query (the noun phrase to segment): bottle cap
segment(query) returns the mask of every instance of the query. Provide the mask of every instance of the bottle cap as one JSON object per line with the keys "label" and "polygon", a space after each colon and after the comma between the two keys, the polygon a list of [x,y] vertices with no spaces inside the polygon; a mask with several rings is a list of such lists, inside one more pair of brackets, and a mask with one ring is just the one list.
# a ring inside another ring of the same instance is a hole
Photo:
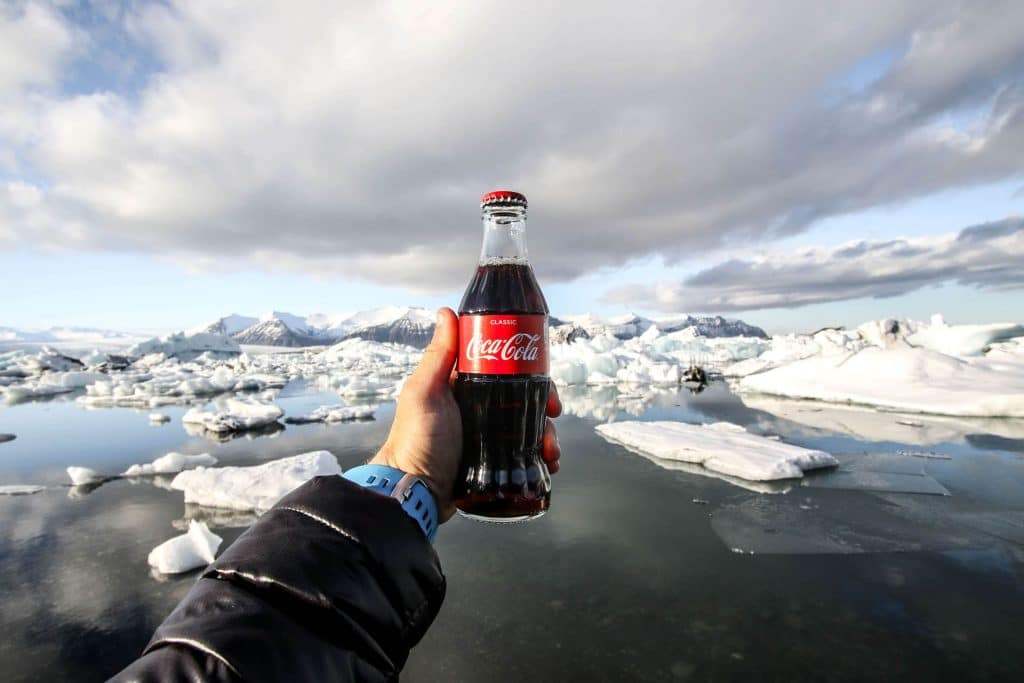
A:
{"label": "bottle cap", "polygon": [[507,190],[496,190],[484,194],[481,199],[481,208],[494,205],[507,205],[527,207],[527,200],[525,196],[518,192]]}

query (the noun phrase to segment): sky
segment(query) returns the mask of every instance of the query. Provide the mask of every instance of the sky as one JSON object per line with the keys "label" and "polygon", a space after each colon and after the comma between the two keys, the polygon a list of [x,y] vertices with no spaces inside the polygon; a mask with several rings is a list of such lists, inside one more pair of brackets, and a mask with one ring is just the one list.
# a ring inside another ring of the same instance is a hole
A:
{"label": "sky", "polygon": [[529,196],[529,252],[554,314],[721,313],[783,333],[890,316],[921,318],[942,312],[950,322],[1024,321],[1024,26],[1024,3],[896,0],[849,3],[672,2],[589,3],[474,3],[220,2],[201,0],[59,2],[0,0],[0,282],[0,325],[28,329],[73,325],[157,332],[189,327],[231,313],[350,311],[386,305],[456,306],[479,252],[479,195],[502,186]]}

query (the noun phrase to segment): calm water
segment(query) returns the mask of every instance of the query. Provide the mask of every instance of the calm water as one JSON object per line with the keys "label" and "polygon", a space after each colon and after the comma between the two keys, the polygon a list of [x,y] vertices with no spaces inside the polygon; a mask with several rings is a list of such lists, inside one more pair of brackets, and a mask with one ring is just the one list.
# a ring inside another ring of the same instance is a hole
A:
{"label": "calm water", "polygon": [[[539,521],[499,527],[455,519],[440,530],[436,545],[449,581],[448,599],[432,629],[410,658],[402,680],[687,680],[1020,679],[1024,674],[1024,435],[1022,422],[929,420],[800,404],[752,409],[718,385],[703,394],[665,393],[653,397],[627,396],[608,390],[571,392],[566,401],[579,413],[641,419],[728,420],[793,443],[834,451],[843,462],[841,469],[774,493],[752,491],[699,473],[671,470],[597,437],[594,417],[565,416],[558,421],[564,469],[556,476],[552,510]],[[50,484],[41,494],[0,497],[0,679],[101,680],[131,661],[197,577],[154,578],[145,562],[149,549],[177,533],[190,516],[203,516],[229,543],[251,519],[185,508],[181,493],[160,488],[161,482],[112,481],[88,492],[67,488],[63,468],[74,463],[114,473],[172,450],[213,453],[225,464],[250,464],[323,447],[334,452],[345,469],[362,461],[384,440],[394,407],[385,404],[375,422],[291,427],[273,434],[220,443],[184,433],[179,419],[184,409],[166,409],[173,422],[154,428],[143,411],[122,409],[86,411],[65,400],[0,408],[0,432],[16,433],[18,439],[0,445],[0,483]],[[288,388],[279,402],[290,413],[335,401],[334,396],[306,393],[301,385]]]}

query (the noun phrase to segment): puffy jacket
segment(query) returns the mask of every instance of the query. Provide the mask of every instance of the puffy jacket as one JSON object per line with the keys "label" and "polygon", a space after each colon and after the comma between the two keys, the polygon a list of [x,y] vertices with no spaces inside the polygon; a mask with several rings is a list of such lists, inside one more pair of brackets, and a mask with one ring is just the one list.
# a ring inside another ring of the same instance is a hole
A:
{"label": "puffy jacket", "polygon": [[157,629],[141,657],[111,680],[121,681],[396,681],[410,649],[419,641],[440,610],[446,586],[437,556],[421,530],[395,500],[365,489],[338,476],[317,477],[285,497],[230,546],[204,573],[185,598]]}

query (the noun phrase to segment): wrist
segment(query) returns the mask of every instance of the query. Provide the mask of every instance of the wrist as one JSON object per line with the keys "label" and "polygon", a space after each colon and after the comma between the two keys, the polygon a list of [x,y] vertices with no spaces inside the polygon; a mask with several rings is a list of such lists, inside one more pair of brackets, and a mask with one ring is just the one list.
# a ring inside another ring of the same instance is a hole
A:
{"label": "wrist", "polygon": [[404,472],[390,464],[388,458],[379,458],[375,456],[369,463],[351,469],[344,473],[343,477],[379,494],[395,498],[399,502],[403,509],[418,525],[432,544],[439,524],[438,506],[434,495],[425,480],[414,474]]}

